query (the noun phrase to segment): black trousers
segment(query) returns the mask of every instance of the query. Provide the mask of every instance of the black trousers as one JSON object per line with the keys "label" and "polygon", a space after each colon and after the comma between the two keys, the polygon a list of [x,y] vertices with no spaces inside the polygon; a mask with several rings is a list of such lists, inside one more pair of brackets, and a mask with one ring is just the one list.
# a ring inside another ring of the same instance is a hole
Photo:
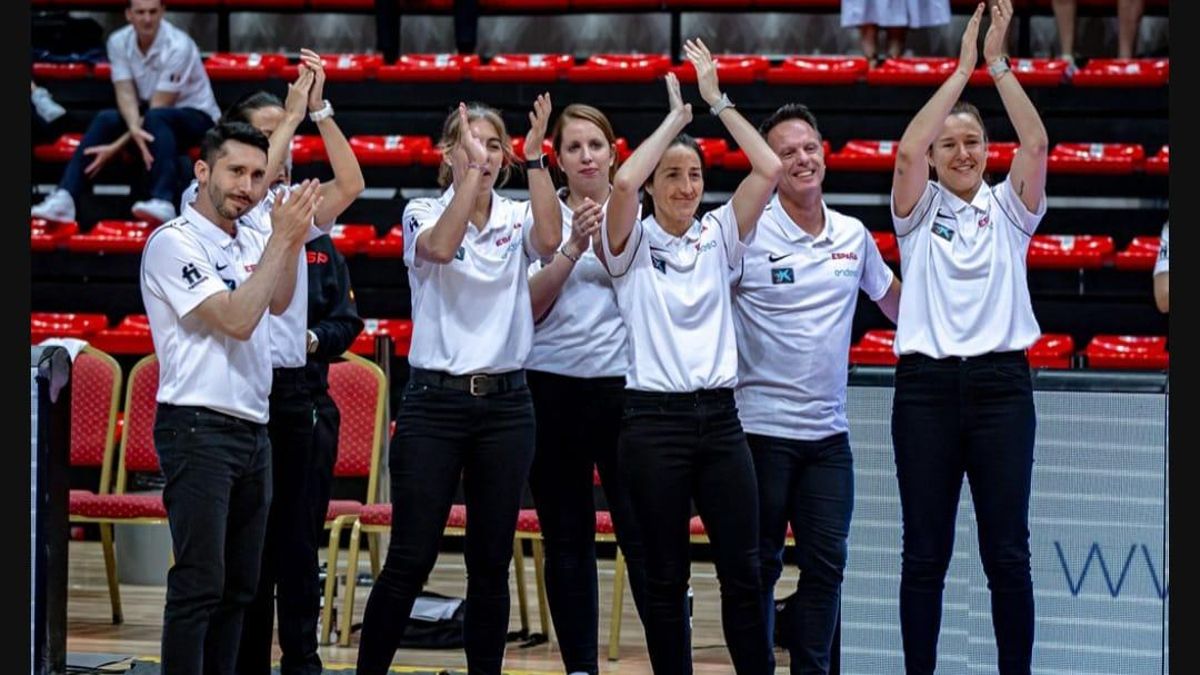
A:
{"label": "black trousers", "polygon": [[204,408],[158,404],[153,438],[166,481],[163,493],[171,534],[175,563],[168,574],[161,647],[162,671],[165,675],[232,675],[235,671],[244,610],[254,596],[257,587],[271,495],[271,446],[266,427]]}
{"label": "black trousers", "polygon": [[991,594],[991,608],[1000,675],[1029,675],[1034,635],[1034,601],[1031,578],[1028,518],[1036,422],[1030,370],[1024,352],[1002,352],[967,358],[934,359],[918,354],[901,356],[897,366],[892,431],[903,524],[900,618],[907,674],[933,674],[936,664],[944,582],[953,549],[957,510],[964,474],[969,482],[977,522],[980,554]]}
{"label": "black trousers", "polygon": [[566,672],[598,673],[598,592],[595,539],[595,506],[593,498],[593,466],[598,470],[618,541],[626,560],[631,591],[640,616],[645,610],[645,561],[642,540],[628,492],[621,479],[617,459],[620,423],[625,396],[624,377],[578,378],[531,370],[527,374],[538,421],[536,452],[529,480],[545,544],[545,579],[548,602]]}

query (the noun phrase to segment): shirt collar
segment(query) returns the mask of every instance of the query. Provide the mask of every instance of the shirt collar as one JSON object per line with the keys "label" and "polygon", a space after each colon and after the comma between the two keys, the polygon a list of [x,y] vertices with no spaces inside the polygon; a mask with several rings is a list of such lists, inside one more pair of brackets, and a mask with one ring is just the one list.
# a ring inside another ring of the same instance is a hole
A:
{"label": "shirt collar", "polygon": [[[487,222],[477,231],[481,233],[492,228],[494,220],[497,226],[504,225],[496,220],[495,216],[499,207],[501,196],[493,189],[491,195],[491,200],[490,211]],[[450,184],[438,199],[443,207],[448,207],[454,196],[455,192],[454,186]],[[474,230],[468,221],[468,233]]]}
{"label": "shirt collar", "polygon": [[944,202],[950,209],[956,213],[960,213],[967,208],[972,208],[976,211],[981,212],[986,212],[989,207],[989,203],[992,195],[990,186],[985,182],[981,182],[980,186],[970,202],[967,202],[955,195],[947,189],[943,189],[944,197]]}
{"label": "shirt collar", "polygon": [[785,239],[793,243],[806,243],[812,245],[823,243],[832,244],[834,234],[833,219],[827,206],[822,199],[821,206],[824,217],[824,224],[821,233],[815,237],[809,234],[794,222],[781,203],[778,193],[771,200],[770,207],[775,215],[776,221]]}
{"label": "shirt collar", "polygon": [[232,237],[217,225],[208,219],[195,209],[191,203],[184,207],[183,216],[196,233],[223,249],[228,248],[236,239],[237,226],[235,222],[235,236]]}

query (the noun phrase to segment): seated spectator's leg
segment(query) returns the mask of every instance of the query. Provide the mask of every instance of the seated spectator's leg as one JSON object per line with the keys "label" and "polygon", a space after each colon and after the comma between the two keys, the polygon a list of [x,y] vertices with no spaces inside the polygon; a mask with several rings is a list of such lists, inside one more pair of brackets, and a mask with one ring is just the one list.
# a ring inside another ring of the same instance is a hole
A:
{"label": "seated spectator's leg", "polygon": [[459,0],[454,3],[455,8],[454,25],[456,49],[461,54],[470,54],[475,52],[477,44],[477,30],[479,15],[479,0]]}
{"label": "seated spectator's leg", "polygon": [[144,129],[155,137],[149,148],[154,159],[150,172],[151,187],[150,194],[154,200],[163,200],[174,205],[182,188],[177,169],[178,165],[176,159],[179,154],[186,152],[188,148],[199,143],[206,131],[213,126],[213,121],[207,114],[192,108],[154,108],[146,112]]}
{"label": "seated spectator's leg", "polygon": [[84,150],[93,146],[111,143],[121,136],[127,129],[126,123],[115,108],[100,111],[93,119],[80,144],[73,155],[64,172],[59,188],[68,191],[73,198],[78,196],[85,184],[86,178],[83,170],[91,161],[90,157],[84,154]]}
{"label": "seated spectator's leg", "polygon": [[887,40],[887,52],[889,58],[897,58],[903,56],[908,28],[904,26],[891,26],[886,28]]}
{"label": "seated spectator's leg", "polygon": [[1126,59],[1134,57],[1140,23],[1144,8],[1144,0],[1118,0],[1118,57]]}
{"label": "seated spectator's leg", "polygon": [[1073,62],[1074,56],[1074,39],[1076,16],[1077,0],[1053,0],[1052,5],[1060,42],[1060,56]]}
{"label": "seated spectator's leg", "polygon": [[876,59],[878,27],[874,24],[865,24],[859,26],[860,38],[860,45],[864,56],[873,66]]}

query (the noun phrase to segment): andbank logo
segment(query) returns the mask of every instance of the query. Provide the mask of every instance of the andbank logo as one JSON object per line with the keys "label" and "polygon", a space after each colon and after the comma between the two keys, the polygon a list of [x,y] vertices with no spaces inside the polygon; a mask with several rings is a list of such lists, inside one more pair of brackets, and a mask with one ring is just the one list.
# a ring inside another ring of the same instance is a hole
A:
{"label": "andbank logo", "polygon": [[1072,595],[1077,597],[1085,587],[1089,574],[1095,577],[1097,567],[1109,592],[1114,599],[1120,597],[1127,581],[1132,575],[1142,573],[1143,566],[1151,581],[1155,593],[1159,599],[1165,600],[1168,593],[1165,575],[1165,561],[1160,564],[1154,560],[1146,543],[1131,544],[1127,551],[1123,548],[1115,551],[1110,547],[1107,559],[1103,548],[1096,542],[1092,542],[1083,559],[1080,568],[1079,557],[1073,550],[1070,560],[1060,541],[1055,540],[1054,545],[1068,588]]}

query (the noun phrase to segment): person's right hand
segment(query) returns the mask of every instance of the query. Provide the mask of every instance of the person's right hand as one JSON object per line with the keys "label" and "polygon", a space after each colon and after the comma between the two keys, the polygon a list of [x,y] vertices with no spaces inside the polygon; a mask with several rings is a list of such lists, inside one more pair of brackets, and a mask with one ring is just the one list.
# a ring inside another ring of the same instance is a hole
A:
{"label": "person's right hand", "polygon": [[131,138],[138,148],[147,171],[151,170],[154,160],[154,158],[148,147],[148,143],[152,143],[155,139],[154,136],[140,127],[130,129]]}
{"label": "person's right hand", "polygon": [[88,178],[94,178],[99,172],[112,158],[116,156],[124,144],[112,143],[93,146],[84,149],[83,154],[94,157],[84,170],[85,174]]}
{"label": "person's right hand", "polygon": [[483,143],[471,128],[465,103],[460,102],[459,109],[460,132],[457,141],[457,145],[462,148],[466,155],[468,162],[472,164],[486,164],[488,160],[488,152]]}
{"label": "person's right hand", "polygon": [[671,113],[682,117],[684,124],[689,123],[692,119],[692,111],[690,102],[687,104],[683,103],[678,79],[674,73],[669,72],[666,76],[667,91]]}
{"label": "person's right hand", "polygon": [[565,244],[567,251],[576,257],[578,257],[591,246],[591,238],[598,233],[604,217],[604,211],[601,205],[586,197],[573,213],[571,232]]}
{"label": "person's right hand", "polygon": [[978,58],[977,38],[985,4],[981,1],[977,6],[964,31],[961,43],[958,71],[968,75],[975,69]]}
{"label": "person's right hand", "polygon": [[321,181],[314,179],[304,181],[284,199],[286,190],[280,190],[276,193],[271,212],[272,236],[284,237],[290,244],[303,243],[322,198],[319,191]]}
{"label": "person's right hand", "polygon": [[288,91],[285,102],[285,111],[288,116],[294,119],[303,119],[306,110],[310,91],[314,81],[314,73],[302,65],[299,69],[299,73],[295,82],[288,84]]}

